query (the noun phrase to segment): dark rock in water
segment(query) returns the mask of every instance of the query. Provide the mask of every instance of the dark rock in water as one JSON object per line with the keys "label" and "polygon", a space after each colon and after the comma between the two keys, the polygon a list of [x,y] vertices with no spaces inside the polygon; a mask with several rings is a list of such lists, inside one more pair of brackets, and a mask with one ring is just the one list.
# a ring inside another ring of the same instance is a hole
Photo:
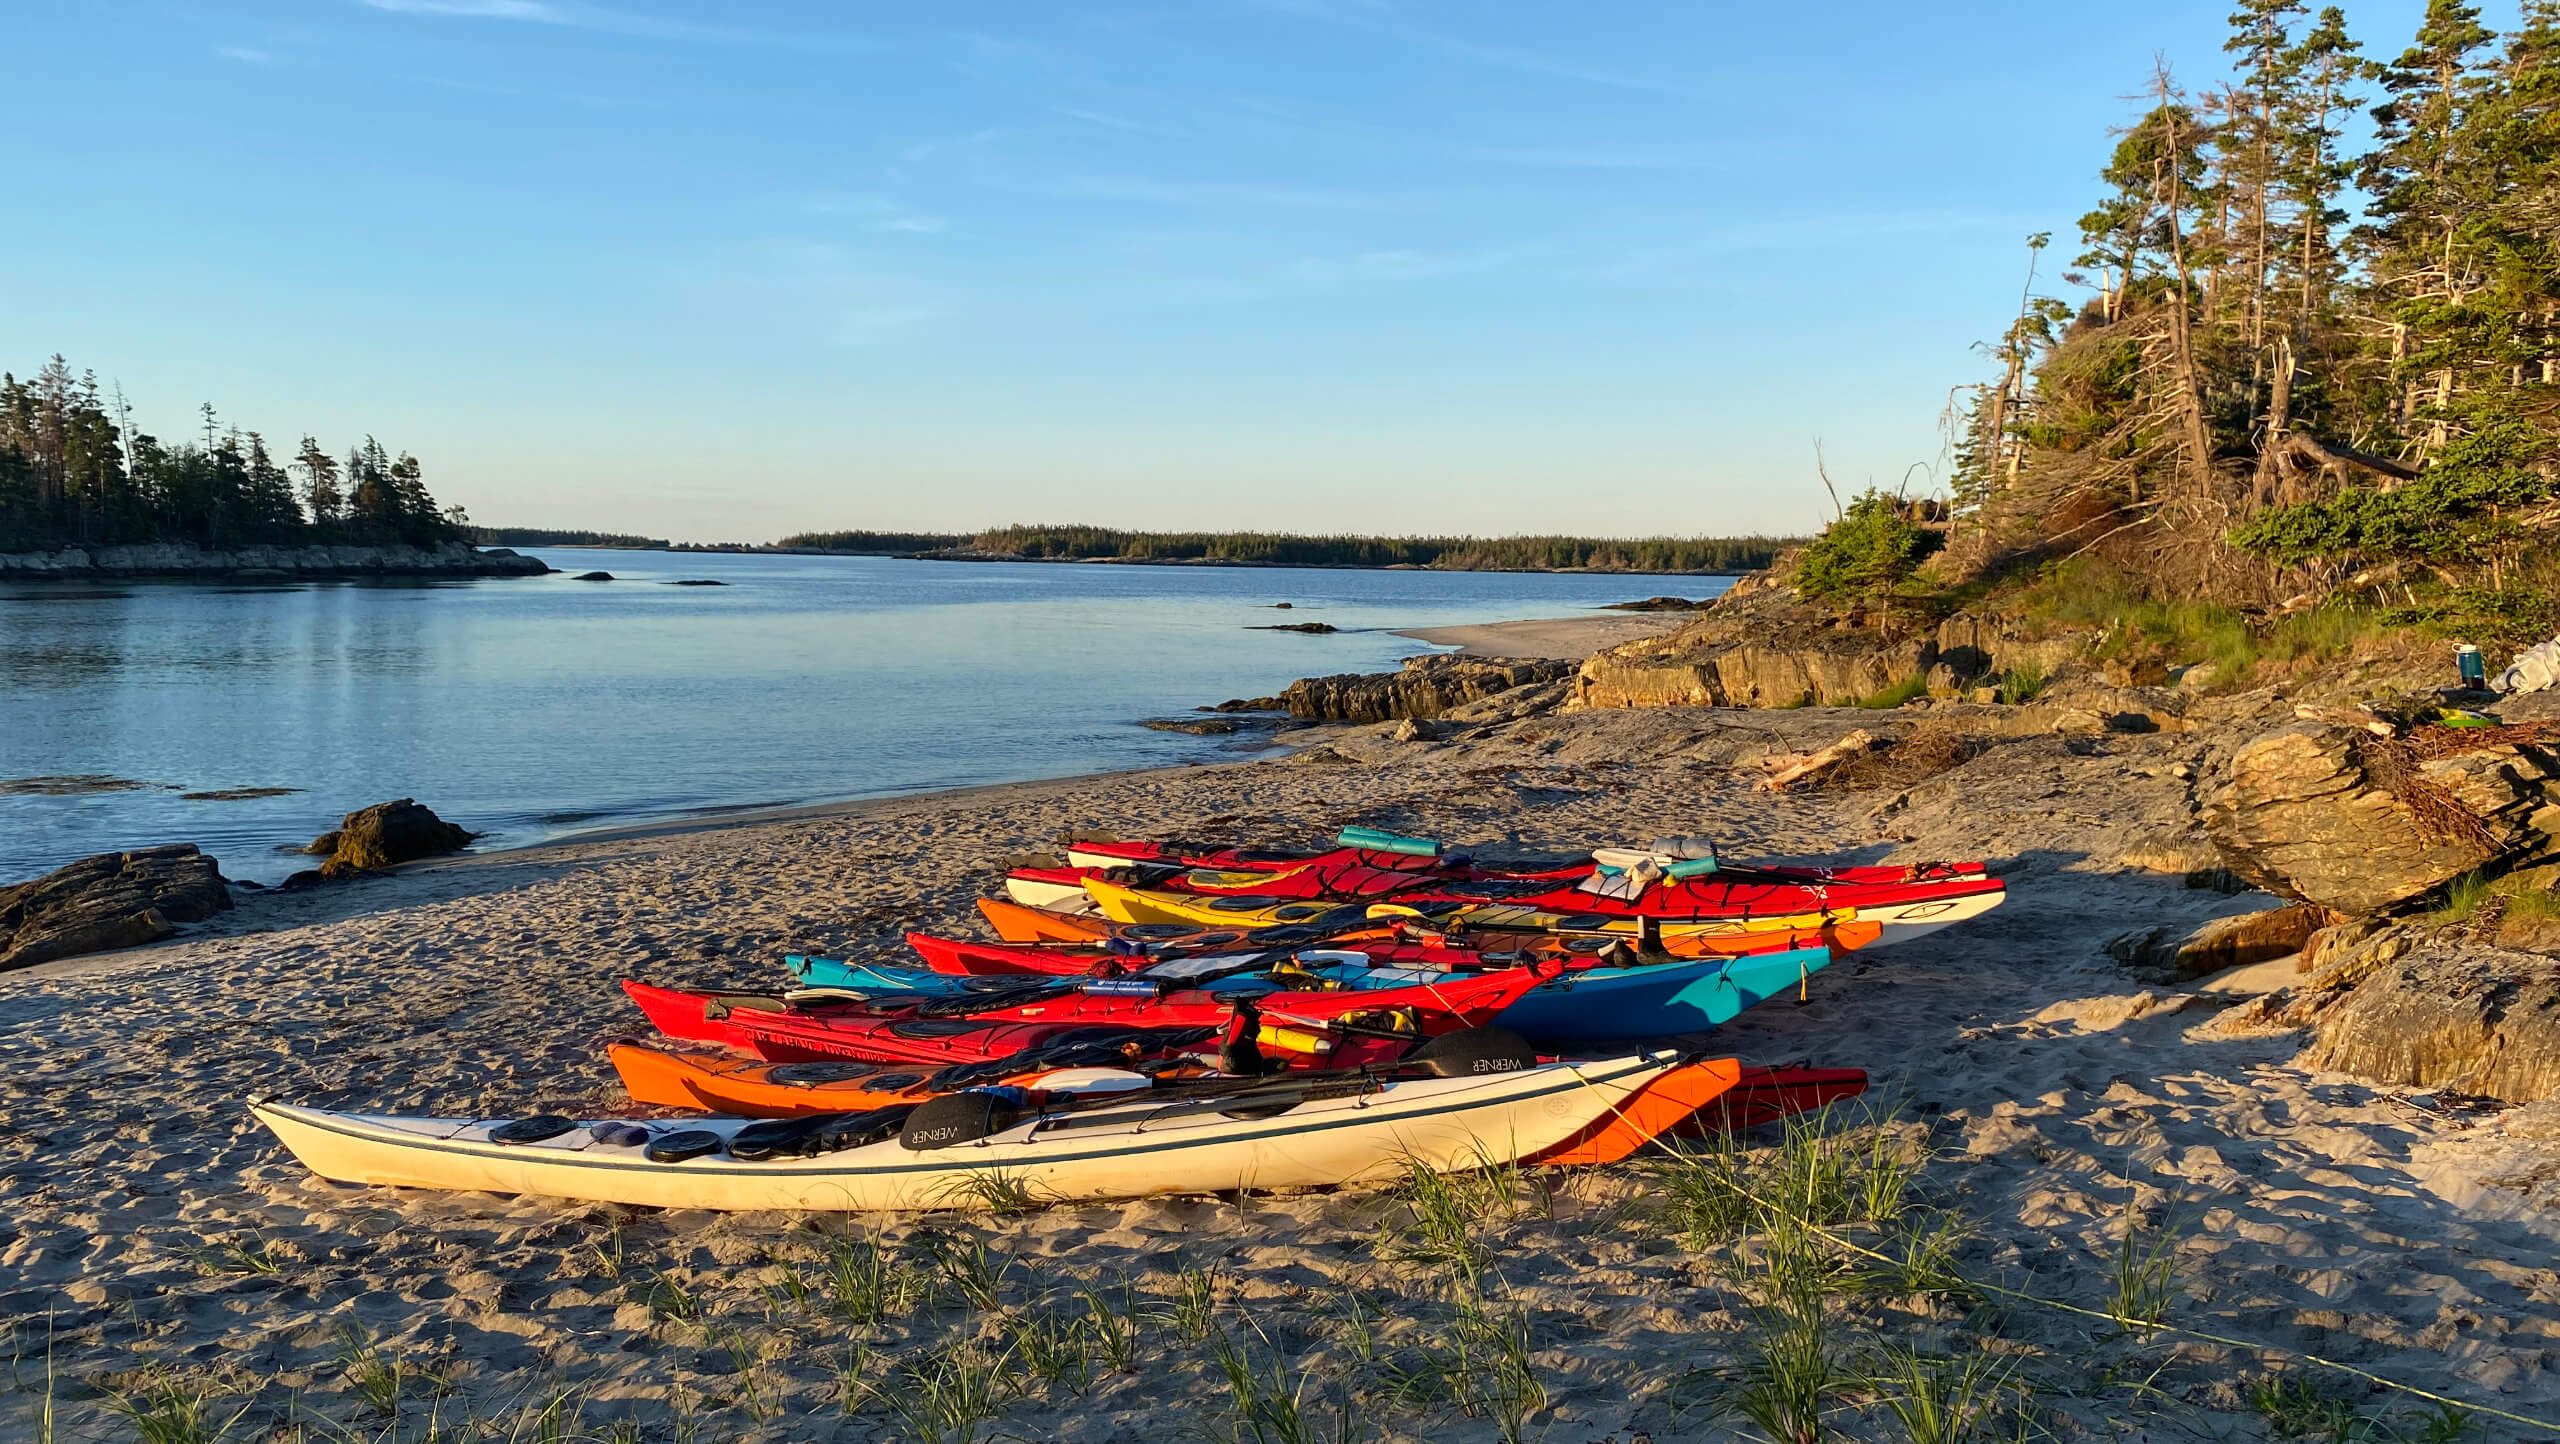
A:
{"label": "dark rock in water", "polygon": [[233,906],[216,862],[189,843],[84,858],[37,880],[0,888],[0,970],[29,966],[61,958],[140,945],[169,937],[180,923],[200,921]]}
{"label": "dark rock in water", "polygon": [[1285,601],[1280,603],[1271,604],[1272,609],[1293,609],[1293,604]]}
{"label": "dark rock in water", "polygon": [[1290,705],[1283,699],[1276,696],[1246,699],[1231,699],[1204,710],[1221,713],[1262,712],[1287,712]]}
{"label": "dark rock in water", "polygon": [[1329,624],[1318,622],[1282,624],[1258,626],[1249,629],[1290,632],[1319,635],[1337,633],[1339,629]]}
{"label": "dark rock in water", "polygon": [[413,860],[458,851],[478,835],[446,821],[412,799],[399,799],[346,814],[339,829],[317,838],[305,852],[330,859],[319,869],[322,877],[335,878],[357,870],[384,868]]}
{"label": "dark rock in water", "polygon": [[604,571],[591,571],[573,576],[573,580],[585,582],[607,582],[615,580],[614,574]]}
{"label": "dark rock in water", "polygon": [[724,581],[713,579],[683,579],[671,582],[670,585],[686,587],[716,587],[729,585]]}
{"label": "dark rock in water", "polygon": [[1224,717],[1148,719],[1139,724],[1148,729],[1197,735],[1230,735],[1240,731],[1240,724]]}
{"label": "dark rock in water", "polygon": [[147,789],[153,784],[101,774],[78,774],[74,775],[52,775],[0,780],[0,796],[28,795],[68,796]]}
{"label": "dark rock in water", "polygon": [[1694,602],[1678,597],[1658,596],[1638,601],[1605,605],[1602,609],[1644,612],[1689,611],[1707,605],[1702,602]]}
{"label": "dark rock in water", "polygon": [[1381,674],[1343,674],[1294,682],[1279,698],[1294,717],[1307,720],[1365,722],[1436,718],[1452,708],[1519,687],[1562,680],[1576,674],[1576,664],[1570,660],[1482,658],[1460,654],[1436,654],[1407,659],[1401,671]]}
{"label": "dark rock in water", "polygon": [[302,789],[286,787],[245,787],[207,791],[180,793],[180,800],[195,801],[231,801],[252,800],[300,793]]}

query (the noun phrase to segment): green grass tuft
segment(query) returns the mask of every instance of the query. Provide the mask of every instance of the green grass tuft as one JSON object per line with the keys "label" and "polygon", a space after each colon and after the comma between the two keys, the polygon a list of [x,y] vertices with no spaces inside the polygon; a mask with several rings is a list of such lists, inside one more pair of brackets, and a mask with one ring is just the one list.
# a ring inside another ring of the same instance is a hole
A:
{"label": "green grass tuft", "polygon": [[1850,705],[1871,710],[1885,710],[1899,707],[1927,694],[1926,678],[1915,674],[1872,694],[1857,699]]}
{"label": "green grass tuft", "polygon": [[2177,1293],[2178,1255],[2185,1223],[2173,1214],[2155,1228],[2145,1229],[2128,1202],[2121,1238],[2113,1262],[2108,1313],[2126,1331],[2143,1335],[2164,1322]]}
{"label": "green grass tuft", "polygon": [[2025,705],[2042,692],[2048,680],[2045,670],[2041,664],[2030,662],[2013,666],[1994,678],[1997,702],[2008,705]]}
{"label": "green grass tuft", "polygon": [[1978,1350],[1953,1358],[1934,1358],[1895,1344],[1884,1348],[1879,1366],[1862,1374],[1862,1383],[1878,1400],[1910,1444],[1961,1444],[1987,1437],[2015,1380],[2015,1366]]}

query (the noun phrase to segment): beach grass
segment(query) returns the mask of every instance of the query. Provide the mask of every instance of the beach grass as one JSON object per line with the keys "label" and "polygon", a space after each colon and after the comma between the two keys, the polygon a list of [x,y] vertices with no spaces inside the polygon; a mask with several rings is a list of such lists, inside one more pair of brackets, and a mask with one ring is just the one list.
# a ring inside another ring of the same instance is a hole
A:
{"label": "beach grass", "polygon": [[1217,1328],[1218,1308],[1216,1281],[1209,1272],[1195,1265],[1185,1264],[1176,1275],[1174,1292],[1163,1309],[1166,1324],[1175,1336],[1184,1342],[1197,1343],[1209,1339]]}
{"label": "beach grass", "polygon": [[1079,1324],[1090,1341],[1093,1353],[1106,1373],[1128,1373],[1134,1369],[1143,1334],[1141,1309],[1133,1286],[1124,1277],[1115,1289],[1107,1290],[1097,1283],[1085,1283],[1079,1290],[1086,1307]]}
{"label": "beach grass", "polygon": [[1000,1290],[1013,1261],[994,1251],[982,1237],[936,1231],[924,1236],[923,1249],[939,1296],[977,1310],[994,1311],[1001,1307]]}
{"label": "beach grass", "polygon": [[931,1294],[931,1285],[919,1269],[887,1242],[883,1234],[873,1229],[829,1236],[821,1266],[827,1312],[843,1322],[860,1326],[875,1326],[910,1312]]}
{"label": "beach grass", "polygon": [[2107,1312],[2127,1332],[2143,1335],[2165,1323],[2178,1289],[2179,1255],[2186,1223],[2173,1212],[2156,1225],[2146,1226],[2132,1202],[2128,1202],[2121,1224],[2117,1248],[2111,1258]]}
{"label": "beach grass", "polygon": [[981,1437],[982,1426],[999,1415],[1013,1395],[1015,1357],[1010,1349],[991,1349],[974,1339],[942,1339],[901,1359],[885,1371],[854,1379],[847,1401],[851,1410],[876,1410],[894,1417],[916,1444],[972,1444]]}
{"label": "beach grass", "polygon": [[1877,1349],[1874,1361],[1859,1374],[1862,1387],[1907,1444],[1963,1444],[1988,1438],[2004,1407],[2018,1391],[2015,1363],[1976,1349],[1953,1357],[1928,1355],[1906,1345],[1888,1342]]}
{"label": "beach grass", "polygon": [[128,1388],[110,1388],[105,1396],[111,1409],[127,1423],[137,1444],[223,1444],[254,1405],[245,1401],[227,1413],[221,1412],[228,1395],[221,1382],[209,1372],[153,1367]]}
{"label": "beach grass", "polygon": [[[1373,1436],[1371,1422],[1349,1379],[1336,1378],[1328,1390],[1319,1378],[1303,1371],[1256,1326],[1251,1326],[1252,1341],[1221,1331],[1211,1342],[1211,1355],[1226,1383],[1234,1444],[1363,1444]],[[1330,1413],[1323,1406],[1329,1393]]]}

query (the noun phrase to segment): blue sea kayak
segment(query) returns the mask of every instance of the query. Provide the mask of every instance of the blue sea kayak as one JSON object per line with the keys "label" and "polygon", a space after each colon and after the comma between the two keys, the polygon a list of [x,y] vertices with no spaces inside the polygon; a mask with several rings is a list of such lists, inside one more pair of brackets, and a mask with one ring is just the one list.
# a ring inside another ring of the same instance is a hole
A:
{"label": "blue sea kayak", "polygon": [[[1739,957],[1716,957],[1573,971],[1532,991],[1495,1019],[1538,1043],[1573,1044],[1610,1039],[1658,1037],[1700,1031],[1724,1023],[1766,998],[1798,986],[1832,960],[1827,946]],[[955,996],[967,993],[1018,990],[1027,979],[940,974],[920,969],[793,955],[785,963],[802,984],[889,995]],[[1328,958],[1310,970],[1343,978],[1356,987],[1405,987],[1450,975],[1430,970],[1402,968],[1369,969]],[[1174,982],[1183,972],[1216,972],[1222,960],[1202,958],[1145,968],[1140,975]],[[1282,986],[1252,975],[1218,978],[1214,990],[1248,994]]]}
{"label": "blue sea kayak", "polygon": [[1832,960],[1829,947],[1818,947],[1748,956],[1703,958],[1630,967],[1582,969],[1535,989],[1496,1018],[1536,1043],[1580,1043],[1608,1039],[1657,1037],[1699,1031],[1724,1023],[1766,998],[1797,987]]}
{"label": "blue sea kayak", "polygon": [[[868,994],[939,997],[1022,991],[1025,986],[1058,985],[1078,981],[1073,975],[955,975],[902,966],[862,963],[805,955],[787,955],[784,966],[804,987],[844,989]],[[1128,975],[1178,985],[1187,977],[1211,978],[1204,986],[1215,992],[1248,995],[1285,990],[1291,985],[1254,974],[1236,974],[1237,967],[1282,962],[1287,955],[1258,952],[1166,960],[1134,969]],[[1363,954],[1330,950],[1298,952],[1295,962],[1306,971],[1358,989],[1386,989],[1424,985],[1453,975],[1443,970],[1369,966]]]}

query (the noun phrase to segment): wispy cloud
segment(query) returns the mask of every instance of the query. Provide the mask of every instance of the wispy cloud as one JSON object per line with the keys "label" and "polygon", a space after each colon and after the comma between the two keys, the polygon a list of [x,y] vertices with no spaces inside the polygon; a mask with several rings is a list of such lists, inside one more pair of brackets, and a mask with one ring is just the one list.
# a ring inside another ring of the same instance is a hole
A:
{"label": "wispy cloud", "polygon": [[819,37],[791,36],[695,22],[592,5],[579,0],[357,0],[365,7],[384,12],[417,16],[516,23],[592,31],[650,39],[715,41],[731,43],[806,42]]}
{"label": "wispy cloud", "polygon": [[1182,130],[1076,106],[1058,105],[1051,108],[1053,114],[1088,125],[1124,132],[1170,138],[1179,138],[1187,134]]}
{"label": "wispy cloud", "polygon": [[1724,161],[1692,153],[1561,146],[1538,147],[1466,147],[1462,153],[1490,162],[1536,168],[1647,171],[1697,171],[1721,168]]}
{"label": "wispy cloud", "polygon": [[1081,172],[1060,172],[1022,179],[1013,188],[1049,195],[1177,206],[1327,210],[1368,210],[1388,208],[1393,201],[1373,194],[1316,187],[1175,179],[1130,175]]}
{"label": "wispy cloud", "polygon": [[760,247],[765,273],[756,286],[816,324],[824,340],[839,346],[863,346],[923,327],[943,313],[940,301],[916,281],[887,270],[859,252],[823,242],[779,239]]}
{"label": "wispy cloud", "polygon": [[680,262],[662,273],[671,299],[691,321],[729,334],[792,338],[827,347],[864,348],[915,334],[942,318],[948,310],[944,294],[928,279],[901,271],[894,262],[832,241],[774,235]]}
{"label": "wispy cloud", "polygon": [[1550,53],[1476,41],[1413,22],[1388,0],[1251,0],[1261,8],[1311,21],[1375,33],[1418,47],[1487,66],[1623,90],[1692,98],[1699,93],[1696,87]]}
{"label": "wispy cloud", "polygon": [[1370,193],[1283,183],[1173,178],[1095,171],[1052,161],[1011,157],[1004,143],[1026,134],[1008,127],[996,127],[914,143],[905,149],[889,177],[893,180],[916,178],[971,184],[1008,193],[1197,208],[1263,208],[1342,211],[1392,208],[1398,201]]}
{"label": "wispy cloud", "polygon": [[271,52],[250,46],[231,44],[222,44],[214,47],[214,53],[217,57],[237,62],[262,66],[274,65],[276,58]]}
{"label": "wispy cloud", "polygon": [[1528,247],[1460,252],[1435,252],[1406,249],[1373,250],[1342,257],[1310,257],[1291,262],[1280,270],[1283,279],[1302,287],[1331,290],[1353,287],[1426,282],[1487,274],[1508,268],[1535,254]]}
{"label": "wispy cloud", "polygon": [[948,223],[941,217],[915,211],[888,197],[866,194],[853,195],[823,194],[805,201],[803,208],[811,214],[850,218],[865,231],[924,234],[941,233]]}

